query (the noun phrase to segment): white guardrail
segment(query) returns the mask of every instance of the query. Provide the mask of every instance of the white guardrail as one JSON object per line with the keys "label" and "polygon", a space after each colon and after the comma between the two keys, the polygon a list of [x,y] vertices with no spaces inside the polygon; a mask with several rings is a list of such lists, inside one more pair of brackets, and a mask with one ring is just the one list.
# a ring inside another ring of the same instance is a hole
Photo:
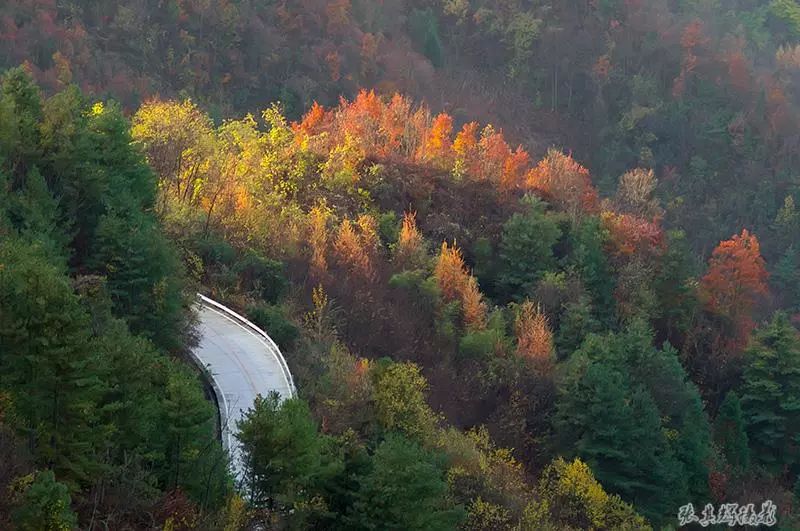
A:
{"label": "white guardrail", "polygon": [[296,396],[296,388],[294,384],[292,376],[285,359],[277,345],[267,333],[244,317],[225,306],[199,293],[197,295],[199,300],[202,305],[206,305],[223,313],[236,321],[264,340],[268,345],[272,354],[278,362],[289,390],[291,399]]}

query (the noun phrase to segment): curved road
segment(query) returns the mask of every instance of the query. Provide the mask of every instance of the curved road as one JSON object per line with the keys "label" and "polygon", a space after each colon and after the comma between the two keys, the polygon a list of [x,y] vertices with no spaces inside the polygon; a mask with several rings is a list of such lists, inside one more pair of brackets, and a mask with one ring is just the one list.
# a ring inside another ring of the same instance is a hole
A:
{"label": "curved road", "polygon": [[231,469],[237,485],[243,478],[243,467],[239,445],[235,437],[238,422],[252,405],[257,395],[265,396],[272,391],[278,392],[282,398],[295,396],[295,390],[291,375],[279,349],[267,334],[240,315],[208,298],[199,295],[198,308],[201,338],[198,347],[194,350],[195,361],[205,368],[219,403],[222,441],[231,458]]}

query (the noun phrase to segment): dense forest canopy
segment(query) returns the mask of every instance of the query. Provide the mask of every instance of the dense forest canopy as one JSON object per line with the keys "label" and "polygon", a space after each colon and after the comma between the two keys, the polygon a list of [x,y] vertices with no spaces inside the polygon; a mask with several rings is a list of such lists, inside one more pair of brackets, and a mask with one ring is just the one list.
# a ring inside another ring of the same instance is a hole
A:
{"label": "dense forest canopy", "polygon": [[[782,529],[800,527],[800,213],[796,212],[800,51],[800,4],[792,0],[404,1],[141,0],[132,2],[13,0],[0,5],[0,527],[14,529],[646,529],[674,525],[682,505],[774,502]],[[199,289],[244,313],[278,342],[298,383],[299,398],[260,397],[239,427],[245,457],[246,481],[235,486],[218,439],[213,401],[187,357],[197,338],[191,301]]]}

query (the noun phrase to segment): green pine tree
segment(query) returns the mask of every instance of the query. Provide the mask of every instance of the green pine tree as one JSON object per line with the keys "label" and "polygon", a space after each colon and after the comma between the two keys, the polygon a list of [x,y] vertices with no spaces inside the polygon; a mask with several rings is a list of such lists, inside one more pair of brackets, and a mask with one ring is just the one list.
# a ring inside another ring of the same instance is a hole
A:
{"label": "green pine tree", "polygon": [[324,438],[317,433],[317,427],[305,402],[298,399],[291,399],[281,402],[277,394],[273,393],[266,397],[258,397],[239,425],[239,438],[244,456],[245,468],[244,488],[255,505],[287,513],[296,505],[314,496],[319,482],[330,475],[340,465],[326,458]]}
{"label": "green pine tree", "polygon": [[372,469],[361,478],[356,500],[346,519],[349,529],[424,530],[445,530],[456,529],[459,522],[464,516],[462,508],[450,505],[447,500],[447,488],[443,465],[438,459],[415,443],[399,435],[391,435],[377,447],[372,458]]}
{"label": "green pine tree", "polygon": [[71,499],[67,487],[63,484],[56,481],[52,471],[44,471],[36,474],[30,483],[21,495],[21,499],[17,503],[17,508],[13,511],[12,518],[15,528],[21,531],[68,531],[77,527],[77,516],[71,509]]}
{"label": "green pine tree", "polygon": [[3,348],[0,354],[0,384],[12,393],[20,430],[24,433],[30,450],[40,464],[54,469],[60,479],[73,487],[86,482],[100,471],[96,451],[101,434],[95,431],[97,401],[102,392],[98,364],[102,364],[90,348],[89,320],[64,274],[48,262],[38,248],[11,237],[0,243],[0,338]]}
{"label": "green pine tree", "polygon": [[688,381],[673,349],[654,349],[650,332],[642,323],[635,323],[623,333],[604,336],[590,335],[580,349],[569,358],[561,384],[555,423],[559,439],[589,464],[599,480],[606,488],[632,503],[653,522],[663,521],[681,499],[705,496],[708,472],[705,463],[710,453],[709,428],[697,391]]}
{"label": "green pine tree", "polygon": [[750,458],[747,435],[740,400],[735,392],[731,391],[726,394],[714,423],[714,437],[728,463],[738,470],[744,470],[749,466]]}
{"label": "green pine tree", "polygon": [[545,271],[555,268],[556,264],[552,249],[562,234],[555,217],[545,212],[545,203],[535,198],[529,197],[524,200],[526,208],[525,213],[516,213],[505,223],[499,248],[500,266],[498,281],[501,292],[509,298],[524,298],[526,291],[530,290]]}
{"label": "green pine tree", "polygon": [[758,331],[746,352],[741,401],[753,458],[759,463],[777,472],[785,466],[793,466],[800,462],[800,338],[785,313],[777,312],[770,323]]}

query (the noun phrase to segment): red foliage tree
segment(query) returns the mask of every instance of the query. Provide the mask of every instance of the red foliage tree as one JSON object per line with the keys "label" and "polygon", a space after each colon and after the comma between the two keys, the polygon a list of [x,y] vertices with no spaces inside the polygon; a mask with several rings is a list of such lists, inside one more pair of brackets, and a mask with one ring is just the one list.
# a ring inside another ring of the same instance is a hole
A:
{"label": "red foliage tree", "polygon": [[603,226],[610,234],[609,242],[612,254],[622,257],[638,256],[642,257],[660,254],[664,247],[663,233],[657,221],[649,221],[641,217],[628,214],[606,211],[601,214],[601,219]]}
{"label": "red foliage tree", "polygon": [[735,347],[745,346],[754,326],[751,314],[758,297],[768,294],[767,280],[768,275],[757,238],[745,229],[740,235],[735,235],[730,239],[722,242],[715,248],[709,261],[709,268],[701,283],[701,295],[709,312],[729,319],[734,328],[735,336]]}

